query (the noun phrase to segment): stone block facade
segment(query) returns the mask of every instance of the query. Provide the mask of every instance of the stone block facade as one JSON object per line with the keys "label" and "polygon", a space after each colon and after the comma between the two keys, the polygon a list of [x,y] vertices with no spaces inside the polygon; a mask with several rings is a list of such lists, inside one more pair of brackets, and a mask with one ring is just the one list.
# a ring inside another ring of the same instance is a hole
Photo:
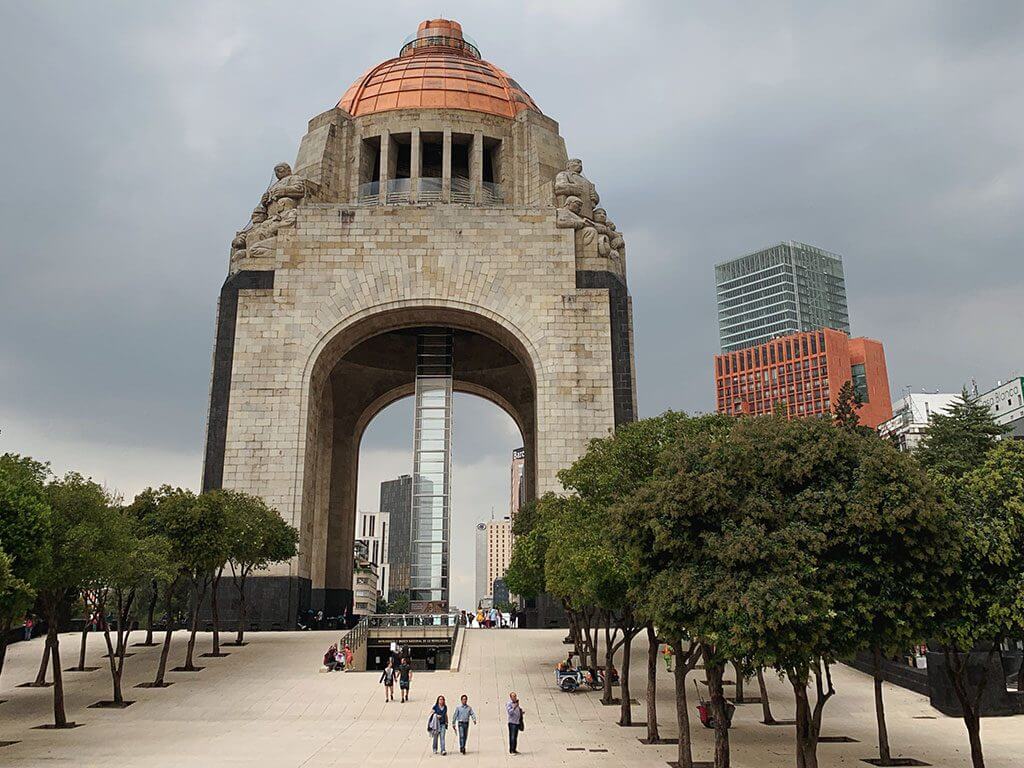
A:
{"label": "stone block facade", "polygon": [[[531,389],[517,406],[500,387],[466,383],[463,389],[488,397],[510,411],[522,428],[533,494],[561,490],[555,474],[582,454],[588,442],[635,418],[631,309],[625,279],[624,248],[613,251],[587,228],[563,223],[555,189],[569,161],[555,122],[529,109],[512,119],[461,110],[394,110],[355,118],[336,108],[314,118],[301,144],[293,175],[279,172],[283,187],[302,189],[290,207],[278,203],[272,186],[263,200],[274,226],[263,231],[259,220],[237,236],[220,302],[203,487],[228,487],[260,495],[300,532],[300,556],[263,574],[282,583],[281,594],[317,596],[350,585],[357,454],[363,428],[381,408],[410,391],[404,383],[371,400],[357,400],[332,374],[346,353],[367,340],[397,328],[442,324],[482,335],[511,351],[527,373]],[[399,142],[412,142],[413,177],[426,136],[440,136],[448,159],[451,139],[467,141],[472,203],[455,203],[444,189],[440,200],[418,202],[416,181],[400,203],[388,204],[388,175],[402,170],[388,158]],[[502,199],[482,201],[482,153],[491,152],[490,169]],[[287,626],[305,605],[288,605],[293,616],[274,620]],[[375,197],[362,194],[369,185],[379,190]]]}

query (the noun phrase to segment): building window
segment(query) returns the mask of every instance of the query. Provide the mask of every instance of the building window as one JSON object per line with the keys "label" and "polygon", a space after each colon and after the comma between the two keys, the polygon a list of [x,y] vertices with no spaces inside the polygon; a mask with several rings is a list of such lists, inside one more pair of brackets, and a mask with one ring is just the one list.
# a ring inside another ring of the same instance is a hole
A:
{"label": "building window", "polygon": [[864,364],[854,364],[851,369],[852,381],[855,397],[862,403],[869,403],[869,396],[867,380]]}

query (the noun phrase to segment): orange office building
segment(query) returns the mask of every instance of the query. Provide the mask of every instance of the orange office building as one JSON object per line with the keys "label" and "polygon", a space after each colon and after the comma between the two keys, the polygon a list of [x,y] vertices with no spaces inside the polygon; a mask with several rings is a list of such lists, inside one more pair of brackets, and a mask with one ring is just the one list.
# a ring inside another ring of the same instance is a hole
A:
{"label": "orange office building", "polygon": [[776,406],[785,408],[789,418],[830,414],[843,384],[851,381],[863,404],[859,412],[861,424],[873,428],[892,417],[892,410],[883,345],[880,341],[863,337],[851,338],[841,331],[827,329],[792,334],[754,346],[715,356],[717,412],[738,415],[762,415],[774,413]]}

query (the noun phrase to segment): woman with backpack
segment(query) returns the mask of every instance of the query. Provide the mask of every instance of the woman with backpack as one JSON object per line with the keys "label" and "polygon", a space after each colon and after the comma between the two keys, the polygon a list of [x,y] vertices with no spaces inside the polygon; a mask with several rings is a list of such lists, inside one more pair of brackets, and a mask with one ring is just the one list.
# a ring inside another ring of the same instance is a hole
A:
{"label": "woman with backpack", "polygon": [[395,667],[389,658],[387,665],[383,671],[379,682],[385,686],[385,702],[393,701],[393,695],[396,672]]}
{"label": "woman with backpack", "polygon": [[432,737],[432,752],[437,755],[439,744],[441,756],[446,755],[445,740],[446,730],[448,726],[448,712],[444,696],[438,696],[434,706],[432,707],[430,716],[428,720],[428,732]]}

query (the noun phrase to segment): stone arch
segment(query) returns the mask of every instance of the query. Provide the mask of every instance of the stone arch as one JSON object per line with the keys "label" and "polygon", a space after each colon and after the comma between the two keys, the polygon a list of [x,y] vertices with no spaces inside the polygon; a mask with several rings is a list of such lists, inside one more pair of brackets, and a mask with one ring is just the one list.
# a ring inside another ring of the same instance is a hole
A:
{"label": "stone arch", "polygon": [[451,301],[418,303],[398,302],[365,311],[346,319],[321,337],[309,357],[304,374],[302,415],[298,439],[301,478],[296,506],[300,532],[299,575],[310,580],[312,604],[335,616],[351,599],[352,547],[355,533],[359,446],[366,428],[377,412],[414,391],[416,329],[444,327],[456,332],[456,359],[453,390],[478,395],[501,407],[513,418],[524,438],[528,498],[534,497],[536,488],[537,394],[539,359],[525,335],[511,323],[488,310]]}

